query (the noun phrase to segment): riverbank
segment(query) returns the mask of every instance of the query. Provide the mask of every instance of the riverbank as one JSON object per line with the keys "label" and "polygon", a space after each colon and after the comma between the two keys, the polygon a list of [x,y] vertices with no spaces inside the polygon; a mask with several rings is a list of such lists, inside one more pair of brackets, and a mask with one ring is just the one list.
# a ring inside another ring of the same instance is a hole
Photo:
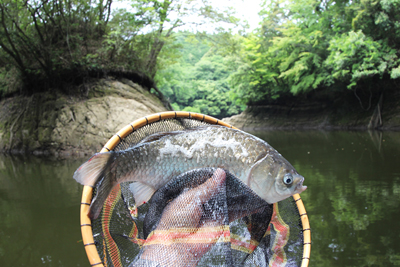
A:
{"label": "riverbank", "polygon": [[92,154],[100,150],[110,137],[127,124],[137,119],[150,114],[167,110],[167,108],[155,93],[127,79],[116,79],[110,78],[97,79],[87,83],[82,87],[83,93],[78,96],[65,95],[57,91],[38,93],[28,96],[16,96],[0,100],[0,152],[13,154],[30,153],[37,155],[52,155],[64,157],[75,155],[82,156]]}
{"label": "riverbank", "polygon": [[[77,156],[87,156],[99,151],[112,135],[132,121],[150,114],[170,110],[169,105],[161,100],[157,93],[124,78],[117,78],[108,77],[100,79],[95,79],[78,88],[82,93],[73,95],[65,95],[56,90],[44,93],[38,93],[28,96],[14,96],[0,100],[0,152],[16,154],[30,153],[36,155],[52,155],[60,157]],[[369,96],[354,97],[353,91],[335,96],[308,95],[306,99],[300,96],[293,97],[283,100],[250,106],[240,114],[222,120],[245,131],[272,130],[276,129],[289,130],[299,129],[354,130],[365,130],[369,129],[400,131],[400,91],[393,91],[377,92]]]}
{"label": "riverbank", "polygon": [[368,99],[368,95],[364,97],[363,102],[350,91],[346,94],[342,94],[338,96],[321,97],[320,95],[310,97],[309,99],[303,99],[294,97],[283,101],[250,106],[242,113],[222,120],[241,129],[253,131],[260,130],[285,129],[315,129],[338,130],[379,130],[400,131],[400,91],[393,90],[372,94]]}

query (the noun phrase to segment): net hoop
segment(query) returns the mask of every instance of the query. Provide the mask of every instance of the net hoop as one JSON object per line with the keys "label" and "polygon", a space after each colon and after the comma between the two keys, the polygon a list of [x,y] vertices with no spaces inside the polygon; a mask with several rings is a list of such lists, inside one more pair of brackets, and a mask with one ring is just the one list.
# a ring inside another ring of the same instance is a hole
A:
{"label": "net hoop", "polygon": [[[127,136],[134,131],[148,124],[166,119],[183,118],[194,119],[216,125],[220,125],[235,129],[237,128],[213,117],[197,113],[178,111],[168,111],[154,114],[138,119],[124,127],[109,139],[100,152],[108,152],[112,150]],[[91,266],[104,267],[96,248],[93,235],[91,220],[88,215],[90,205],[92,200],[93,188],[89,186],[84,186],[82,193],[80,212],[81,234],[86,253]],[[303,231],[303,254],[301,267],[305,267],[309,266],[311,247],[311,231],[308,216],[299,193],[292,196],[297,206],[302,223]]]}

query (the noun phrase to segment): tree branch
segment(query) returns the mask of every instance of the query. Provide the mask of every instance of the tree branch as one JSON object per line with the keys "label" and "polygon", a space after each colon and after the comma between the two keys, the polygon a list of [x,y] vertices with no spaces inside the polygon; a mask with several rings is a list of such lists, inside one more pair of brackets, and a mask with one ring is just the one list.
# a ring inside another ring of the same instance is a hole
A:
{"label": "tree branch", "polygon": [[1,10],[1,21],[4,31],[4,32],[9,44],[10,44],[11,48],[9,48],[0,40],[0,44],[5,51],[12,57],[13,57],[17,64],[19,68],[22,72],[25,72],[25,66],[20,56],[18,51],[14,45],[13,41],[11,39],[10,34],[7,29],[8,28],[5,21],[5,16],[4,11],[5,9],[3,4],[0,4]]}

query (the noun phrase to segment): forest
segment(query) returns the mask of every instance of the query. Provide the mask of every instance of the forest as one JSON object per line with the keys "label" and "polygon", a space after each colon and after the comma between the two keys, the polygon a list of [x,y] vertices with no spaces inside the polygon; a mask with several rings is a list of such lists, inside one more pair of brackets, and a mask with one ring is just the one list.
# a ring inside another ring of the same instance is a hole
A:
{"label": "forest", "polygon": [[400,0],[358,0],[354,1],[278,0],[264,1],[259,10],[261,21],[259,27],[251,31],[247,29],[245,21],[240,21],[231,8],[217,8],[209,0],[132,0],[126,8],[115,7],[113,0],[35,0],[0,0],[0,98],[18,94],[32,94],[42,91],[60,91],[66,94],[79,94],[79,86],[94,77],[114,72],[131,73],[150,81],[149,86],[163,93],[175,109],[205,113],[220,118],[240,113],[248,106],[266,103],[280,103],[288,100],[303,101],[318,95],[329,99],[341,94],[352,92],[359,100],[361,109],[370,109],[384,90],[398,90],[400,74]]}

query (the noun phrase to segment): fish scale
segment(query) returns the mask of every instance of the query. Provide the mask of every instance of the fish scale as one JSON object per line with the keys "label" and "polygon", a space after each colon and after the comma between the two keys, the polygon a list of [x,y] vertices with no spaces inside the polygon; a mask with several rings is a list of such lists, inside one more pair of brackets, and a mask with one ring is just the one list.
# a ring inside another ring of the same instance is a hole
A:
{"label": "fish scale", "polygon": [[[91,216],[96,217],[100,213],[103,203],[114,186],[119,183],[129,181],[134,181],[130,187],[138,206],[147,201],[156,190],[162,187],[169,181],[175,177],[190,170],[208,167],[222,168],[227,170],[257,193],[261,197],[270,203],[281,200],[297,192],[306,189],[302,185],[304,178],[298,174],[291,164],[266,142],[252,135],[239,130],[231,129],[226,127],[213,125],[200,127],[195,129],[155,134],[144,139],[141,143],[124,151],[100,153],[95,155],[75,172],[74,177],[78,182],[87,185],[93,185],[97,180],[101,181],[97,186],[97,196],[91,206]],[[291,180],[290,185],[283,182]],[[106,179],[99,179],[103,175]]]}

